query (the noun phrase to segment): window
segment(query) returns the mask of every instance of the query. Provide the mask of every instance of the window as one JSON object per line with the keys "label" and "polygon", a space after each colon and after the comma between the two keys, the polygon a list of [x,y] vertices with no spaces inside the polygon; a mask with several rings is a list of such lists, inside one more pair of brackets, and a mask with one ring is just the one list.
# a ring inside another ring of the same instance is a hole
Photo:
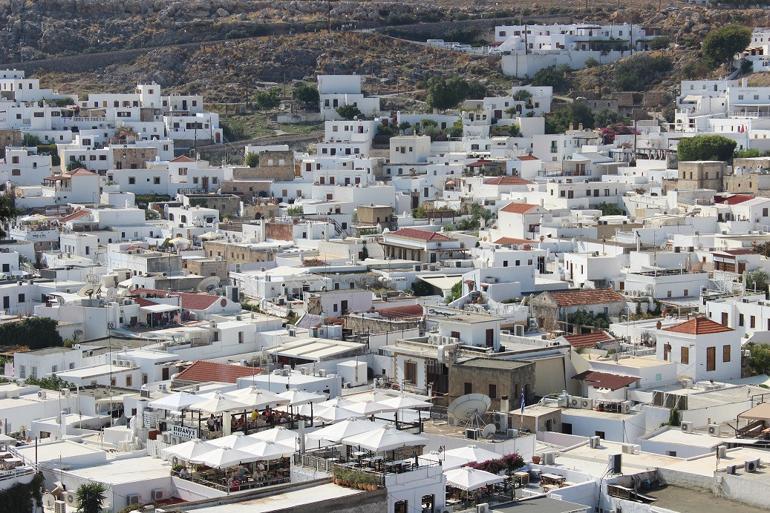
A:
{"label": "window", "polygon": [[682,346],[680,352],[680,363],[685,364],[689,364],[689,347],[686,346]]}
{"label": "window", "polygon": [[24,303],[26,299],[24,293],[22,293],[18,295],[18,302],[20,303]]}
{"label": "window", "polygon": [[131,387],[132,385],[132,377],[131,375],[127,375],[125,378],[125,386],[127,387]]}
{"label": "window", "polygon": [[489,384],[488,390],[489,388],[488,394],[491,399],[495,399],[496,397],[496,384]]}
{"label": "window", "polygon": [[244,340],[243,332],[241,331],[239,331],[238,334],[238,342],[239,344],[243,344]]}
{"label": "window", "polygon": [[729,345],[723,345],[723,363],[729,363],[731,360],[731,346]]}
{"label": "window", "polygon": [[404,367],[404,379],[408,382],[412,384],[416,384],[417,380],[417,367],[415,362],[405,362]]}
{"label": "window", "polygon": [[396,502],[394,505],[394,509],[393,513],[409,513],[408,505],[408,501],[404,500],[403,500]]}
{"label": "window", "polygon": [[468,382],[465,382],[464,385],[464,394],[471,394],[472,392],[472,383]]}
{"label": "window", "polygon": [[595,436],[599,436],[601,439],[605,439],[605,432],[603,431],[595,431]]}
{"label": "window", "polygon": [[750,317],[750,328],[755,328],[755,317],[756,316],[752,315]]}
{"label": "window", "polygon": [[460,332],[456,331],[451,331],[450,335],[451,337],[459,339],[460,337]]}
{"label": "window", "polygon": [[744,314],[740,313],[742,314],[739,314],[739,326],[744,326]]}

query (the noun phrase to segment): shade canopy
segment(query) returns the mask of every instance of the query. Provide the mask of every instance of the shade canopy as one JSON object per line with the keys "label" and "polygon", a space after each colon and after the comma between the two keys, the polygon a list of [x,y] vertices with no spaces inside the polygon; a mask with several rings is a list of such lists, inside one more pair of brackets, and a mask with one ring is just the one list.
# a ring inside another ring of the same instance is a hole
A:
{"label": "shade canopy", "polygon": [[348,419],[325,427],[313,432],[307,434],[307,438],[315,440],[324,440],[337,443],[345,438],[356,435],[373,431],[384,426],[380,422],[361,419]]}
{"label": "shade canopy", "polygon": [[365,416],[373,415],[379,413],[391,411],[395,411],[396,409],[375,401],[365,401],[361,402],[350,402],[345,404],[343,408]]}
{"label": "shade canopy", "polygon": [[249,447],[259,443],[259,441],[245,435],[241,432],[237,432],[230,435],[209,441],[210,445],[218,447],[243,450],[247,450]]}
{"label": "shade canopy", "polygon": [[491,484],[499,483],[504,481],[504,477],[481,470],[468,467],[462,467],[456,469],[445,471],[444,474],[447,480],[447,485],[467,491],[475,490]]}
{"label": "shade canopy", "polygon": [[502,455],[479,447],[475,445],[469,445],[469,446],[447,450],[445,455],[454,457],[465,460],[466,463],[477,462],[481,462],[498,459],[502,457]]}
{"label": "shade canopy", "polygon": [[377,400],[378,403],[394,410],[409,409],[426,408],[433,407],[432,403],[413,397],[400,394],[400,395],[391,397],[386,399]]}
{"label": "shade canopy", "polygon": [[419,456],[419,461],[426,463],[440,463],[445,471],[459,468],[467,464],[467,460],[455,456],[451,456],[434,451]]}
{"label": "shade canopy", "polygon": [[190,459],[191,462],[208,466],[214,468],[225,468],[235,466],[244,463],[253,462],[259,459],[255,454],[243,450],[224,447],[216,447],[209,451]]}
{"label": "shade canopy", "polygon": [[186,392],[176,392],[152,401],[148,403],[148,406],[153,409],[159,409],[169,411],[181,411],[188,408],[193,404],[197,402],[201,402],[202,397]]}
{"label": "shade canopy", "polygon": [[323,408],[319,408],[314,412],[314,416],[317,418],[327,422],[337,422],[351,418],[362,417],[363,415],[349,410],[343,407],[334,406]]}
{"label": "shade canopy", "polygon": [[217,392],[214,397],[192,404],[189,409],[206,413],[215,414],[227,412],[235,410],[247,410],[250,406],[242,402],[231,399]]}
{"label": "shade canopy", "polygon": [[258,388],[254,386],[249,387],[237,390],[224,394],[226,398],[245,404],[248,408],[263,409],[268,407],[272,407],[289,403],[289,400],[279,396],[279,395],[264,389]]}
{"label": "shade canopy", "polygon": [[255,441],[260,441],[281,444],[296,450],[299,436],[296,432],[281,426],[280,426],[248,435],[249,438]]}
{"label": "shade canopy", "polygon": [[423,437],[417,436],[406,432],[397,430],[390,425],[386,425],[375,430],[347,437],[341,440],[342,443],[349,446],[357,446],[371,451],[378,452],[393,450],[403,447],[425,445],[428,441]]}
{"label": "shade canopy", "polygon": [[186,461],[190,461],[194,458],[210,451],[217,447],[205,441],[198,439],[194,439],[189,441],[163,449],[162,452],[164,456],[173,458],[174,457]]}
{"label": "shade canopy", "polygon": [[325,402],[326,396],[323,394],[316,393],[298,390],[289,390],[278,394],[278,396],[289,401],[288,404],[292,406],[297,406],[305,404]]}
{"label": "shade canopy", "polygon": [[278,458],[291,456],[295,451],[293,447],[280,443],[275,443],[257,440],[256,444],[248,448],[248,452],[254,456],[258,460],[273,460]]}

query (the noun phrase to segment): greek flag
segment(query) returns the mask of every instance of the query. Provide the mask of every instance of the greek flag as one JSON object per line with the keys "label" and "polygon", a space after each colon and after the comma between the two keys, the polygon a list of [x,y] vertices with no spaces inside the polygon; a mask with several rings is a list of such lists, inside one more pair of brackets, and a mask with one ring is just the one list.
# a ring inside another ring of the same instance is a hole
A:
{"label": "greek flag", "polygon": [[523,415],[525,407],[525,394],[523,389],[520,396],[520,413]]}

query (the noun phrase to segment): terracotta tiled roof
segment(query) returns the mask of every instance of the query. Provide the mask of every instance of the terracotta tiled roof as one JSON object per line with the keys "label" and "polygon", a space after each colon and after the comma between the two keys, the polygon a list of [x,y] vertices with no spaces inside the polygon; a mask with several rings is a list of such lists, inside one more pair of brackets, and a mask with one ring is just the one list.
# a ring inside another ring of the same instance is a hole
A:
{"label": "terracotta tiled roof", "polygon": [[523,214],[529,212],[538,208],[538,205],[525,203],[518,203],[512,202],[507,205],[501,209],[502,212]]}
{"label": "terracotta tiled roof", "polygon": [[696,317],[680,324],[666,328],[663,330],[672,332],[696,335],[711,334],[733,331],[732,329],[705,317]]}
{"label": "terracotta tiled roof", "polygon": [[621,302],[626,301],[623,295],[611,289],[569,289],[571,290],[553,291],[547,293],[552,297],[559,307],[563,307]]}
{"label": "terracotta tiled roof", "polygon": [[59,222],[67,222],[75,220],[83,217],[88,215],[89,211],[85,209],[80,209],[61,218]]}
{"label": "terracotta tiled roof", "polygon": [[84,168],[79,168],[74,170],[69,173],[70,176],[92,176],[97,174],[93,172]]}
{"label": "terracotta tiled roof", "polygon": [[181,297],[181,305],[183,309],[192,310],[205,310],[218,301],[222,301],[227,302],[227,298],[223,296],[211,295],[213,294],[180,292],[176,294]]}
{"label": "terracotta tiled roof", "polygon": [[531,181],[515,176],[501,176],[499,177],[489,178],[484,180],[484,184],[493,185],[527,185],[532,183]]}
{"label": "terracotta tiled roof", "polygon": [[418,240],[429,241],[449,241],[453,239],[437,232],[433,232],[411,228],[402,228],[390,233],[391,235]]}
{"label": "terracotta tiled roof", "polygon": [[195,162],[195,160],[187,156],[183,155],[180,156],[175,158],[170,161],[173,162],[177,162],[186,163]]}
{"label": "terracotta tiled roof", "polygon": [[600,332],[578,335],[568,335],[564,337],[571,345],[577,349],[582,348],[592,348],[597,346],[597,344],[614,341],[615,339],[607,333],[602,331]]}
{"label": "terracotta tiled roof", "polygon": [[734,205],[742,203],[749,200],[753,199],[753,195],[745,194],[733,194],[735,195],[723,196],[714,199],[714,202],[724,204],[730,205]]}
{"label": "terracotta tiled roof", "polygon": [[526,161],[539,160],[538,158],[532,155],[523,155],[525,156],[520,156],[519,155],[518,160],[522,161]]}
{"label": "terracotta tiled roof", "polygon": [[502,237],[494,241],[496,244],[505,245],[530,245],[536,242],[528,239],[524,239],[509,237]]}
{"label": "terracotta tiled roof", "polygon": [[418,304],[413,305],[408,305],[383,308],[377,309],[377,312],[383,317],[391,319],[397,319],[421,317],[424,312],[423,307]]}
{"label": "terracotta tiled roof", "polygon": [[193,363],[190,367],[179,373],[176,379],[180,381],[193,382],[211,382],[236,383],[237,378],[255,375],[261,373],[261,369],[236,365],[232,365],[200,360]]}
{"label": "terracotta tiled roof", "polygon": [[616,390],[627,386],[641,379],[637,377],[619,375],[588,370],[576,375],[572,379],[584,381],[596,388],[604,388],[612,390]]}

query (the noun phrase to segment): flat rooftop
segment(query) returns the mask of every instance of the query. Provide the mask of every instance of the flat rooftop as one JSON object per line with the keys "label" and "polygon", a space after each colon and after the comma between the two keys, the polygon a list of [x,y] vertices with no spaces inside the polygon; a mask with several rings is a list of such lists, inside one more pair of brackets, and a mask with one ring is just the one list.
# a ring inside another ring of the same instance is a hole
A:
{"label": "flat rooftop", "polygon": [[726,442],[726,439],[721,438],[702,433],[692,433],[684,432],[678,428],[672,428],[648,438],[650,441],[685,445],[710,449]]}
{"label": "flat rooftop", "polygon": [[491,508],[492,512],[507,513],[574,513],[587,511],[590,507],[583,505],[561,500],[554,499],[549,497],[538,497],[530,499],[522,500],[508,504],[498,505]]}
{"label": "flat rooftop", "polygon": [[87,467],[69,471],[70,474],[89,481],[95,481],[111,485],[118,485],[122,484],[147,481],[155,479],[170,478],[171,467],[169,463],[157,458],[145,456],[136,458],[114,460],[102,465]]}
{"label": "flat rooftop", "polygon": [[181,508],[186,511],[195,511],[201,513],[265,513],[275,511],[288,511],[296,507],[363,493],[362,491],[343,487],[330,483],[308,488],[294,490],[249,500],[218,505],[186,508]]}
{"label": "flat rooftop", "polygon": [[657,499],[653,506],[681,512],[716,513],[766,513],[767,510],[718,497],[710,493],[699,490],[688,489],[675,486],[668,486],[659,490],[644,493]]}
{"label": "flat rooftop", "polygon": [[521,361],[515,361],[486,358],[474,358],[456,363],[455,366],[501,370],[514,370],[531,365],[531,362]]}

